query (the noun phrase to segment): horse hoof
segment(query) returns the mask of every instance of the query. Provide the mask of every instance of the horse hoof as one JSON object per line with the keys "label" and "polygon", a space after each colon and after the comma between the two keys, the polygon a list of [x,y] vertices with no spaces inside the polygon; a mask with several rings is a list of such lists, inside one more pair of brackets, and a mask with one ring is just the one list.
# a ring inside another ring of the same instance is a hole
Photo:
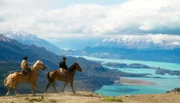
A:
{"label": "horse hoof", "polygon": [[6,93],[6,96],[10,95],[9,94],[9,93],[10,92]]}

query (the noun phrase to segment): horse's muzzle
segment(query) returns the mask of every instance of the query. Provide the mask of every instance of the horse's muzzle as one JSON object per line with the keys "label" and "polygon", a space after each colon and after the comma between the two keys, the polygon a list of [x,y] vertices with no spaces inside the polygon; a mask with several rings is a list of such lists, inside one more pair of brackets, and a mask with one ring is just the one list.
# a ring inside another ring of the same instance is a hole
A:
{"label": "horse's muzzle", "polygon": [[48,67],[45,66],[41,69],[44,70]]}
{"label": "horse's muzzle", "polygon": [[80,69],[79,72],[82,72],[82,69]]}

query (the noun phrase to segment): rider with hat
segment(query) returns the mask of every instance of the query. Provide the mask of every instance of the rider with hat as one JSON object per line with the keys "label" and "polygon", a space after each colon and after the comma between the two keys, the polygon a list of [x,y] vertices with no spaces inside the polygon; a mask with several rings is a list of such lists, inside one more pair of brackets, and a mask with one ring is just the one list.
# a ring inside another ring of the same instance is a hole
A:
{"label": "rider with hat", "polygon": [[[21,64],[22,73],[25,74],[29,74],[30,72],[31,71],[29,66],[27,62],[28,57],[26,56],[24,56],[22,61]],[[29,80],[30,80],[30,76],[28,75],[29,76]]]}
{"label": "rider with hat", "polygon": [[59,64],[60,71],[64,73],[64,72],[68,70],[68,68],[66,64],[66,58],[64,56],[62,60]]}
{"label": "rider with hat", "polygon": [[66,58],[64,56],[62,60],[59,64],[59,68],[63,68],[63,69],[67,70],[68,68],[66,64]]}

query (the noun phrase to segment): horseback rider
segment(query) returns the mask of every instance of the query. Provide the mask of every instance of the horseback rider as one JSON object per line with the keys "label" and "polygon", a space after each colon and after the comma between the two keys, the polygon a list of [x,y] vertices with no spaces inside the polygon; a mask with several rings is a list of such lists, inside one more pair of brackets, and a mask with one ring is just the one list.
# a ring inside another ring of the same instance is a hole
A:
{"label": "horseback rider", "polygon": [[21,65],[22,73],[26,75],[28,74],[29,82],[30,80],[30,76],[29,75],[31,70],[27,62],[28,57],[26,56],[24,57],[23,58],[23,59],[21,63]]}
{"label": "horseback rider", "polygon": [[66,64],[66,58],[64,56],[62,60],[59,64],[59,66],[60,72],[64,73],[65,72],[69,69],[68,68]]}

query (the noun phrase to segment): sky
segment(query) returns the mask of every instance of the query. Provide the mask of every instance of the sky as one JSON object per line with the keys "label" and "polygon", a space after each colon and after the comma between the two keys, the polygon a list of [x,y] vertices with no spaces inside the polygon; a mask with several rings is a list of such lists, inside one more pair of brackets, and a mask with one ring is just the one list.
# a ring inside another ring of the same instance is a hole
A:
{"label": "sky", "polygon": [[4,30],[13,29],[23,30],[36,35],[43,38],[87,38],[110,37],[121,37],[125,35],[132,37],[133,35],[140,38],[146,36],[152,35],[161,39],[171,37],[180,38],[180,0],[0,0],[0,30]]}

